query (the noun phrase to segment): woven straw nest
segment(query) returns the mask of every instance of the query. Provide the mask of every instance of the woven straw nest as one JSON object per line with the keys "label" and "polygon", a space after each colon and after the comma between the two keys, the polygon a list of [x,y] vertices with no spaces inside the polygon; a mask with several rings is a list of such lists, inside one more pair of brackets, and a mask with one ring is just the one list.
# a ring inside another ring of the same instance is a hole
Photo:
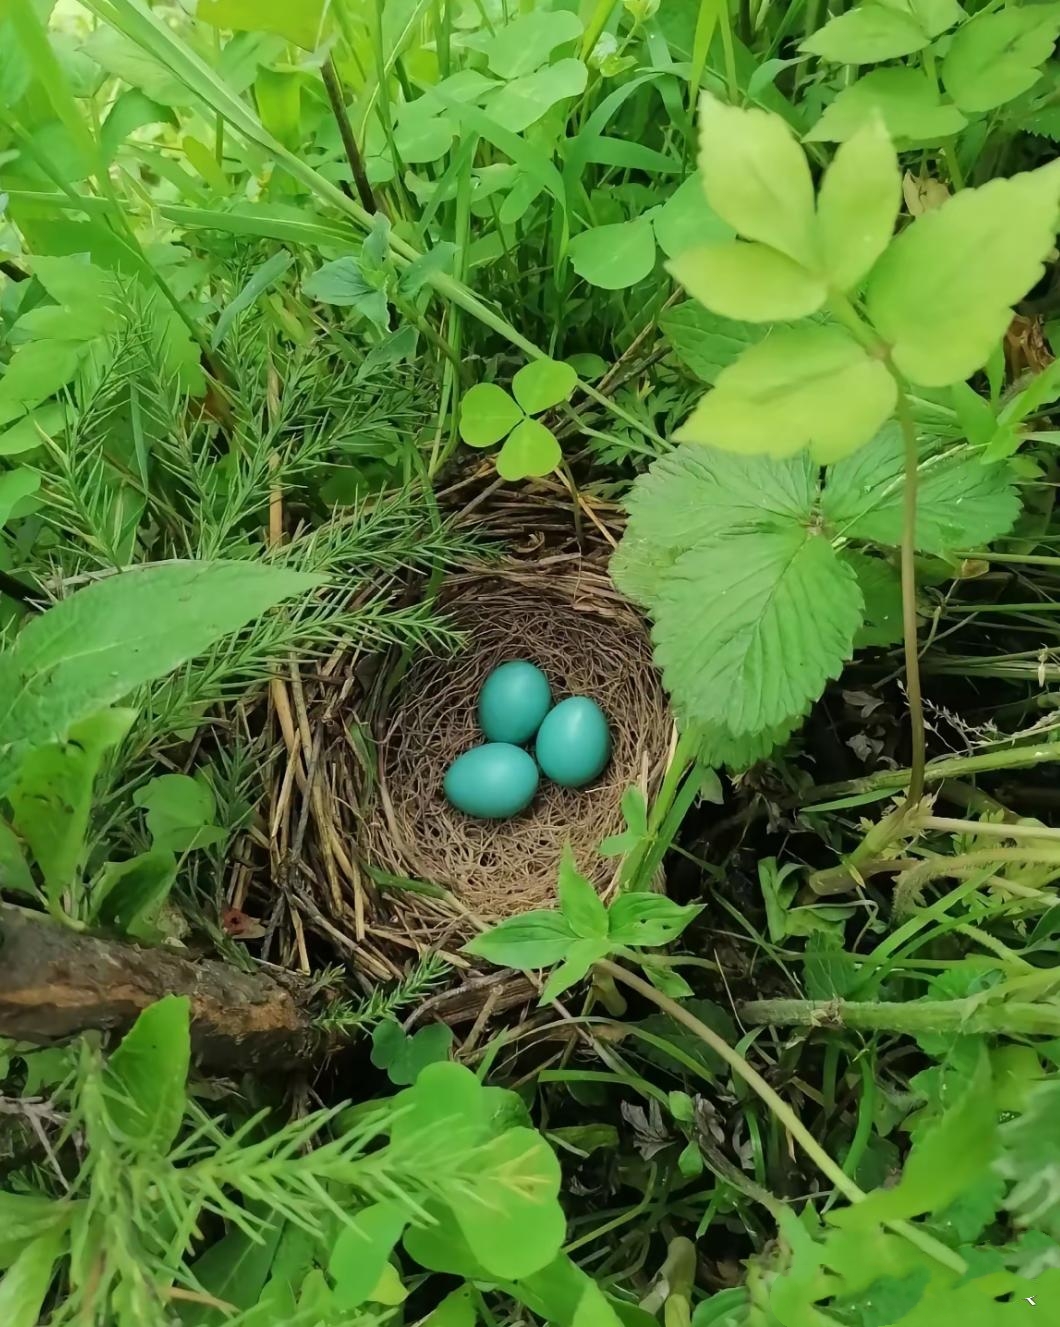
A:
{"label": "woven straw nest", "polygon": [[[566,493],[547,494],[475,510],[465,522],[502,549],[502,556],[449,576],[438,592],[437,607],[462,634],[465,645],[453,654],[386,657],[335,669],[307,692],[307,716],[315,733],[312,805],[301,850],[316,884],[317,929],[348,938],[348,954],[367,977],[396,977],[418,952],[437,947],[451,956],[479,922],[553,904],[560,856],[569,841],[579,866],[605,895],[612,884],[616,863],[597,854],[600,840],[623,829],[620,798],[634,784],[651,797],[663,775],[672,740],[672,725],[644,620],[614,589],[606,570],[613,542],[606,509],[583,502],[575,513]],[[603,707],[612,728],[613,755],[601,778],[585,790],[563,789],[544,778],[528,811],[508,821],[477,821],[451,808],[442,794],[443,775],[454,758],[483,739],[476,722],[477,693],[493,667],[514,658],[530,658],[546,672],[557,700],[572,694],[590,695]]]}

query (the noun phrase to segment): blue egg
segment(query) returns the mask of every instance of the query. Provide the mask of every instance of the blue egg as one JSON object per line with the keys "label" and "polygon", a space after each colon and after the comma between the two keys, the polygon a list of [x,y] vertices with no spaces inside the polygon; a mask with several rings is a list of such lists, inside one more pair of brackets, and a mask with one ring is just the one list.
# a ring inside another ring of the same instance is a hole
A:
{"label": "blue egg", "polygon": [[611,751],[611,739],[607,720],[601,708],[593,701],[585,697],[571,697],[557,704],[545,718],[538,732],[536,744],[536,756],[542,771],[555,782],[565,787],[580,788],[590,783],[599,776],[607,764]]}
{"label": "blue egg", "polygon": [[481,728],[488,741],[524,745],[533,738],[549,710],[552,702],[551,690],[545,674],[534,664],[524,659],[502,664],[489,675],[480,692],[478,704],[478,720]]}
{"label": "blue egg", "polygon": [[449,802],[457,809],[471,816],[487,819],[504,819],[518,814],[530,804],[537,789],[540,776],[535,761],[525,750],[512,744],[499,742],[480,745],[462,754],[452,763],[444,778],[444,792]]}

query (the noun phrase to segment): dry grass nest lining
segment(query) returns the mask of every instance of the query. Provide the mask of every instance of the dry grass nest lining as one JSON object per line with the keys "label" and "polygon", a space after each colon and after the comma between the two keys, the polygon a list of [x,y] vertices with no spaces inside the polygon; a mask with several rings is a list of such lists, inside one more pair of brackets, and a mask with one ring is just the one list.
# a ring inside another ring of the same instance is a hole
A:
{"label": "dry grass nest lining", "polygon": [[[479,918],[497,918],[553,903],[560,856],[569,841],[580,868],[605,892],[614,875],[614,863],[596,855],[600,840],[623,829],[620,797],[632,785],[654,794],[665,766],[672,726],[643,619],[614,590],[604,568],[576,556],[450,578],[438,605],[467,637],[467,648],[453,657],[416,657],[378,724],[379,776],[375,813],[367,818],[364,849],[368,858],[396,873],[450,887]],[[545,671],[557,700],[576,693],[590,696],[602,706],[611,726],[614,753],[602,777],[585,790],[564,789],[544,778],[529,810],[508,821],[477,821],[448,806],[441,789],[445,772],[455,757],[483,740],[475,715],[479,690],[493,667],[515,658],[529,658]]]}

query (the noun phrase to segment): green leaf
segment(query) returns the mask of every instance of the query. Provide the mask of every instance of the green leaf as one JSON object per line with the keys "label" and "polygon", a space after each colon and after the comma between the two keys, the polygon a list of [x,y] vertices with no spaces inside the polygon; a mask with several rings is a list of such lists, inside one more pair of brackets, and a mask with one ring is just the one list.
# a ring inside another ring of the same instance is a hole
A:
{"label": "green leaf", "polygon": [[576,940],[571,946],[563,962],[551,972],[543,988],[540,1003],[544,1005],[551,1003],[567,990],[582,980],[598,960],[606,956],[609,951],[609,945],[606,939],[597,937]]}
{"label": "green leaf", "polygon": [[472,939],[464,948],[465,952],[481,957],[498,966],[507,966],[526,971],[550,967],[563,959],[577,937],[564,916],[556,911],[536,910],[508,919]]}
{"label": "green leaf", "polygon": [[765,245],[737,240],[693,248],[667,263],[668,270],[690,295],[714,313],[727,318],[759,322],[797,319],[816,312],[825,301],[827,289],[823,280],[783,254]]}
{"label": "green leaf", "polygon": [[758,109],[740,109],[727,105],[705,92],[700,101],[699,134],[699,169],[706,197],[714,212],[744,238],[766,244],[812,270],[817,264],[813,185],[805,155],[788,124],[778,116]]}
{"label": "green leaf", "polygon": [[512,383],[512,392],[517,402],[528,415],[536,415],[569,399],[577,383],[576,371],[568,364],[550,359],[537,359],[522,368],[515,374]]}
{"label": "green leaf", "polygon": [[39,893],[26,860],[21,842],[11,827],[4,820],[0,818],[0,888],[6,891],[23,894],[36,899]]}
{"label": "green leaf", "polygon": [[398,294],[405,298],[414,298],[435,273],[448,271],[451,267],[456,251],[456,245],[445,240],[434,244],[432,248],[415,259],[402,273],[398,283]]}
{"label": "green leaf", "polygon": [[608,932],[608,917],[607,910],[597,891],[587,878],[579,873],[569,843],[564,848],[559,870],[558,895],[560,910],[571,930],[578,937],[588,939],[605,937]]}
{"label": "green leaf", "polygon": [[689,370],[706,383],[713,384],[722,369],[737,360],[747,347],[763,339],[771,331],[768,326],[731,320],[714,314],[695,301],[686,301],[661,312],[659,327],[670,342],[677,357]]}
{"label": "green leaf", "polygon": [[[942,556],[973,544],[983,546],[1011,530],[1022,507],[1013,484],[1013,472],[1008,464],[983,465],[975,451],[931,442],[921,444],[915,538],[917,550]],[[894,546],[900,545],[903,525],[904,447],[899,427],[891,423],[868,446],[830,469],[822,500],[824,517],[844,536]]]}
{"label": "green leaf", "polygon": [[46,745],[23,756],[14,784],[8,791],[14,827],[28,844],[44,878],[48,898],[56,902],[64,891],[78,885],[78,874],[85,851],[94,782],[106,752],[122,741],[135,719],[135,711],[124,709],[106,709],[72,726],[66,743]]}
{"label": "green leaf", "polygon": [[[0,1268],[8,1268],[29,1243],[41,1236],[67,1226],[71,1215],[71,1204],[39,1194],[21,1194],[4,1191],[0,1195]],[[34,1095],[34,1084],[30,1082],[23,1091],[24,1096]],[[59,1077],[66,1078],[65,1067]],[[7,1282],[0,1282],[1,1287]]]}
{"label": "green leaf", "polygon": [[702,765],[715,770],[725,768],[735,772],[742,772],[768,757],[777,748],[783,745],[802,721],[804,714],[797,715],[780,725],[772,726],[757,733],[734,735],[726,725],[697,720],[684,710],[682,703],[675,697],[675,702],[682,731],[686,731],[697,740],[698,757]]}
{"label": "green leaf", "polygon": [[62,434],[66,427],[66,412],[61,404],[54,403],[43,406],[23,417],[16,423],[0,432],[0,455],[7,456],[37,449],[43,445],[42,433],[47,437],[54,437]]}
{"label": "green leaf", "polygon": [[967,123],[963,114],[954,106],[942,103],[937,83],[919,68],[901,67],[874,70],[839,92],[806,137],[808,141],[846,141],[877,115],[881,116],[892,139],[920,143],[936,143],[959,132]]}
{"label": "green leaf", "polygon": [[830,284],[847,292],[860,283],[886,248],[892,236],[901,201],[901,179],[896,154],[882,121],[878,119],[862,127],[840,147],[824,176],[818,196],[818,220],[824,264]]}
{"label": "green leaf", "polygon": [[328,1263],[328,1271],[334,1282],[334,1303],[339,1310],[350,1310],[360,1307],[370,1298],[387,1264],[393,1249],[408,1223],[407,1211],[403,1205],[392,1200],[375,1203],[348,1217],[334,1244]]}
{"label": "green leaf", "polygon": [[827,539],[798,528],[730,535],[713,546],[695,548],[681,556],[661,585],[654,605],[656,654],[666,685],[686,715],[724,727],[735,735],[760,732],[800,714],[851,656],[853,639],[862,619],[861,596],[852,570],[840,563]]}
{"label": "green leaf", "polygon": [[483,49],[491,72],[504,79],[514,79],[530,73],[544,64],[557,47],[576,40],[582,34],[583,26],[580,19],[573,13],[564,10],[554,11],[536,10],[515,19],[499,29],[485,44]]}
{"label": "green leaf", "polygon": [[539,120],[557,103],[579,95],[585,90],[588,76],[587,68],[581,60],[572,58],[563,60],[507,83],[485,100],[484,110],[502,128],[516,134],[521,133]]}
{"label": "green leaf", "polygon": [[479,1154],[482,1173],[490,1182],[477,1191],[463,1195],[453,1206],[453,1213],[473,1255],[492,1276],[512,1279],[524,1277],[546,1266],[557,1255],[564,1240],[566,1224],[563,1211],[556,1199],[561,1185],[561,1167],[551,1148],[536,1131],[526,1128],[511,1128],[494,1140]]}
{"label": "green leaf", "polygon": [[0,1319],[6,1327],[37,1327],[42,1318],[43,1305],[53,1278],[65,1238],[64,1232],[52,1230],[39,1235],[24,1247],[0,1281]]}
{"label": "green leaf", "polygon": [[639,787],[631,786],[623,793],[620,804],[626,828],[621,834],[609,836],[601,840],[597,850],[600,856],[606,857],[623,855],[635,850],[648,834],[647,803],[644,793]]}
{"label": "green leaf", "polygon": [[303,294],[322,303],[353,308],[384,332],[389,326],[386,292],[366,276],[359,258],[348,256],[324,264],[303,283]]}
{"label": "green leaf", "polygon": [[675,258],[697,245],[721,242],[733,238],[733,229],[718,217],[707,203],[701,179],[697,171],[687,178],[660,208],[652,211],[651,220],[658,245],[669,258]]}
{"label": "green leaf", "polygon": [[830,61],[849,64],[869,64],[913,53],[928,45],[930,41],[964,18],[958,0],[868,0],[856,8],[833,18],[803,43],[799,49]]}
{"label": "green leaf", "polygon": [[478,1320],[472,1288],[465,1284],[450,1292],[432,1311],[424,1321],[423,1327],[474,1327]]}
{"label": "green leaf", "polygon": [[609,935],[613,944],[640,946],[654,946],[667,944],[678,937],[690,923],[703,909],[702,905],[679,905],[663,895],[649,892],[628,892],[620,895],[609,908]]}
{"label": "green leaf", "polygon": [[855,573],[865,606],[865,620],[854,639],[855,649],[873,646],[887,646],[901,642],[903,638],[903,601],[899,573],[889,562],[857,550],[847,548],[842,551],[841,560],[852,567]]}
{"label": "green leaf", "polygon": [[189,1001],[186,996],[169,995],[146,1008],[107,1061],[104,1083],[109,1115],[129,1146],[146,1155],[163,1157],[175,1141],[183,1119],[186,1103],[186,1085],[190,1061]]}
{"label": "green leaf", "polygon": [[195,96],[175,72],[134,41],[112,26],[101,25],[89,35],[84,45],[85,52],[104,69],[130,86],[139,89],[155,103],[165,106],[189,106],[196,102]]}
{"label": "green leaf", "polygon": [[145,809],[147,826],[155,849],[183,852],[225,841],[226,833],[216,823],[216,800],[210,787],[202,780],[183,774],[169,774],[156,777],[134,793],[134,804]]}
{"label": "green leaf", "polygon": [[421,1072],[427,1065],[448,1060],[453,1040],[452,1030],[445,1022],[429,1024],[409,1036],[395,1019],[389,1018],[379,1023],[373,1031],[371,1059],[375,1067],[385,1069],[392,1082],[398,1085],[409,1085],[415,1082]]}
{"label": "green leaf", "polygon": [[942,64],[942,80],[947,92],[961,110],[971,113],[985,112],[1014,99],[1034,86],[1041,76],[1041,67],[1052,53],[1060,28],[1060,8],[1054,3],[977,14],[956,32]]}
{"label": "green leaf", "polygon": [[327,32],[325,17],[328,7],[324,0],[297,0],[296,4],[288,0],[198,0],[195,17],[218,28],[257,32],[267,32],[281,36],[308,50],[315,50]]}
{"label": "green leaf", "polygon": [[8,471],[0,472],[0,527],[5,526],[22,501],[36,492],[40,488],[41,477],[39,473],[26,467],[22,467]]}
{"label": "green leaf", "polygon": [[529,477],[539,477],[551,473],[562,461],[562,450],[552,431],[535,419],[523,419],[512,430],[497,456],[496,463],[498,474],[504,479],[510,482]]}
{"label": "green leaf", "polygon": [[157,919],[171,892],[177,876],[177,859],[172,851],[154,849],[122,862],[110,862],[103,867],[93,885],[90,897],[92,908],[91,920],[121,933],[149,943],[156,943],[163,938],[159,933]]}
{"label": "green leaf", "polygon": [[489,447],[500,441],[524,418],[523,412],[508,392],[494,383],[480,383],[471,387],[464,395],[461,402],[459,431],[463,441],[473,447]]}
{"label": "green leaf", "polygon": [[1038,1085],[1029,1095],[1027,1107],[1021,1116],[1003,1125],[1001,1129],[1002,1152],[996,1164],[998,1171],[1013,1185],[1005,1204],[1024,1225],[1033,1225],[1048,1234],[1054,1242],[1060,1237],[1060,1082],[1054,1075],[1051,1080]]}
{"label": "green leaf", "polygon": [[282,600],[305,593],[321,583],[321,578],[257,562],[227,561],[205,562],[177,561],[140,567],[93,583],[26,623],[11,648],[0,654],[0,787],[10,780],[18,754],[65,738],[72,725],[166,673],[254,620]]}
{"label": "green leaf", "polygon": [[711,448],[686,445],[664,455],[636,480],[625,502],[629,516],[623,538],[610,564],[611,575],[621,592],[648,607],[679,556],[695,546],[714,543],[731,532],[782,529],[810,521],[818,490],[817,472],[805,454],[784,461],[760,456],[748,457]]}
{"label": "green leaf", "polygon": [[897,394],[896,384],[883,363],[871,357],[841,329],[833,326],[815,326],[781,330],[745,351],[740,359],[720,372],[714,390],[705,397],[676,436],[679,441],[708,444],[739,452],[766,452],[774,456],[787,456],[808,445],[815,459],[824,464],[837,459],[869,441],[893,410]]}
{"label": "green leaf", "polygon": [[11,357],[0,383],[0,420],[7,422],[12,420],[25,409],[32,409],[72,380],[86,352],[85,346],[77,342],[37,340],[19,346]]}
{"label": "green leaf", "polygon": [[642,216],[634,220],[599,226],[581,233],[571,240],[568,252],[574,271],[592,285],[609,290],[625,289],[647,277],[654,267],[656,250],[654,234],[650,220]]}
{"label": "green leaf", "polygon": [[977,189],[966,189],[914,221],[893,242],[874,269],[867,288],[867,311],[876,330],[891,344],[895,365],[916,384],[941,387],[967,378],[986,363],[1011,321],[1012,307],[1041,279],[1044,259],[1054,245],[1060,189],[1060,163],[1007,179],[996,179]]}

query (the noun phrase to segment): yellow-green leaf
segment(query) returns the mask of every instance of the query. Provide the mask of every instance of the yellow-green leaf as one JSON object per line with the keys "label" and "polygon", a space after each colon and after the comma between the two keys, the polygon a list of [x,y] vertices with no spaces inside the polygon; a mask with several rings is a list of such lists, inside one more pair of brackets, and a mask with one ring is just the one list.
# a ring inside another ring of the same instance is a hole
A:
{"label": "yellow-green leaf", "polygon": [[993,109],[1029,90],[1041,78],[1041,67],[1052,53],[1060,26],[1060,5],[1047,4],[980,13],[957,31],[942,66],[942,79],[947,92],[962,110],[974,113]]}
{"label": "yellow-green leaf", "polygon": [[524,418],[523,412],[508,392],[494,383],[481,383],[473,386],[464,394],[461,404],[459,431],[464,442],[473,447],[489,447],[498,442],[508,434],[512,428]]}
{"label": "yellow-green leaf", "polygon": [[839,148],[822,181],[818,199],[818,219],[823,257],[829,283],[844,292],[860,283],[886,248],[891,238],[901,202],[901,179],[895,151],[882,120],[877,117],[868,123]]}
{"label": "yellow-green leaf", "polygon": [[560,446],[553,433],[536,419],[523,419],[511,432],[497,456],[496,464],[498,472],[504,480],[513,481],[529,477],[538,477],[548,474],[558,466],[562,458]]}
{"label": "yellow-green leaf", "polygon": [[677,435],[677,440],[716,446],[725,450],[787,456],[808,445],[819,463],[835,461],[868,441],[893,410],[898,388],[884,364],[870,356],[841,329],[831,326],[812,326],[803,328],[777,330],[720,373],[713,391],[706,395]]}
{"label": "yellow-green leaf", "polygon": [[782,253],[763,244],[740,241],[730,241],[696,247],[668,263],[668,269],[677,281],[697,300],[713,312],[732,319],[761,322],[796,319],[816,312],[823,304],[827,293],[825,284],[820,278]]}
{"label": "yellow-green leaf", "polygon": [[817,264],[813,185],[805,154],[787,123],[780,117],[758,109],[740,109],[723,103],[709,93],[703,93],[700,104],[698,165],[706,197],[714,212],[746,239],[756,240],[782,252],[811,269]]}

